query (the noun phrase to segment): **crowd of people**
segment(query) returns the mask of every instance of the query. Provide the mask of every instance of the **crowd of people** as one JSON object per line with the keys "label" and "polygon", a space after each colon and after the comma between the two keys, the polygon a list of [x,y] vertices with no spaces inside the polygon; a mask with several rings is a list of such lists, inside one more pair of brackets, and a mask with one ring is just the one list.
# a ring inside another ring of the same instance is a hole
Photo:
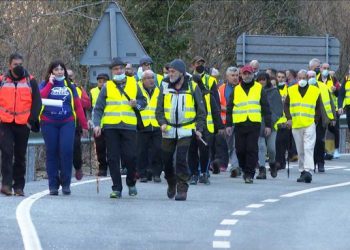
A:
{"label": "crowd of people", "polygon": [[345,112],[350,128],[350,78],[346,77],[341,84],[330,70],[330,66],[316,58],[311,59],[307,69],[278,71],[272,68],[261,70],[256,59],[245,65],[227,67],[224,78],[219,80],[219,71],[214,68],[208,68],[205,59],[200,56],[193,57],[189,71],[183,59],[175,59],[164,66],[162,75],[152,71],[153,60],[148,56],[141,58],[136,72],[131,64],[118,57],[111,60],[110,71],[97,75],[97,86],[87,91],[77,82],[73,70],[67,69],[63,61],[53,61],[49,66],[44,79],[39,85],[23,66],[23,56],[14,52],[9,59],[8,71],[0,77],[0,138],[2,186],[1,194],[24,196],[26,150],[30,131],[41,132],[44,139],[46,152],[46,166],[50,195],[58,195],[61,186],[63,195],[69,195],[73,165],[76,179],[81,180],[83,176],[82,165],[81,137],[89,135],[88,129],[93,130],[98,166],[97,176],[107,176],[109,170],[112,181],[112,191],[109,198],[121,198],[123,188],[121,174],[125,172],[129,196],[137,196],[136,183],[152,181],[159,184],[163,170],[168,186],[167,193],[168,199],[186,200],[189,185],[210,184],[210,173],[217,174],[223,171],[229,171],[230,177],[235,178],[242,175],[245,183],[250,184],[256,179],[267,179],[267,168],[272,178],[276,178],[279,170],[285,169],[288,161],[298,161],[300,176],[298,182],[311,183],[313,171],[325,172],[325,138],[326,130],[334,134],[335,142],[334,158],[339,158],[339,116]]}

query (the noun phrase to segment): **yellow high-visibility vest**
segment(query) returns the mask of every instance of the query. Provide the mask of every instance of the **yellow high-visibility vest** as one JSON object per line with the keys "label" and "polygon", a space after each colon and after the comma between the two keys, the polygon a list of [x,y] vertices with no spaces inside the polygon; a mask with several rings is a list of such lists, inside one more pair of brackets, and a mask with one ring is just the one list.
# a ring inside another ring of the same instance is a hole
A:
{"label": "yellow high-visibility vest", "polygon": [[207,74],[203,74],[203,75],[201,79],[204,85],[207,90],[211,90],[211,89],[214,83],[215,85],[216,83],[216,79],[213,77]]}
{"label": "yellow high-visibility vest", "polygon": [[326,83],[325,83],[329,90],[331,94],[331,97],[335,106],[335,109],[338,110],[337,98],[332,90],[333,85],[334,86],[333,82],[333,78],[332,77],[328,80],[327,81]]}
{"label": "yellow high-visibility vest", "polygon": [[290,99],[290,111],[292,118],[292,128],[300,128],[309,127],[313,122],[314,124],[316,103],[318,98],[320,94],[320,91],[318,87],[311,85],[310,84],[303,98],[299,92],[298,85],[294,85],[288,88],[288,95]]}
{"label": "yellow high-visibility vest", "polygon": [[333,111],[332,113],[331,100],[329,95],[329,91],[328,87],[323,83],[324,82],[318,81],[318,87],[320,91],[322,102],[324,108],[326,112],[327,116],[330,120],[333,120],[334,118]]}
{"label": "yellow high-visibility vest", "polygon": [[206,106],[207,114],[206,118],[207,128],[208,132],[213,133],[214,133],[214,125],[212,117],[211,107],[210,98],[210,93],[208,93],[204,95],[204,98]]}
{"label": "yellow high-visibility vest", "polygon": [[157,87],[154,88],[152,96],[150,97],[148,93],[144,88],[141,84],[141,86],[139,85],[141,89],[143,94],[147,100],[147,104],[148,103],[145,109],[140,112],[141,114],[142,120],[144,127],[150,126],[150,125],[154,127],[159,127],[158,121],[156,120],[155,115],[155,111],[157,106],[157,102],[160,91],[161,90]]}
{"label": "yellow high-visibility vest", "polygon": [[248,96],[240,84],[235,87],[234,92],[233,104],[234,104],[232,117],[233,123],[241,123],[247,121],[248,119],[253,122],[260,122],[262,121],[260,100],[261,98],[262,85],[255,82],[253,86],[249,90]]}
{"label": "yellow high-visibility vest", "polygon": [[92,107],[95,107],[100,91],[101,90],[97,87],[96,87],[94,88],[93,88],[90,90],[92,102]]}
{"label": "yellow high-visibility vest", "polygon": [[281,97],[286,97],[288,93],[288,87],[286,83],[282,89],[279,89],[279,90]]}
{"label": "yellow high-visibility vest", "polygon": [[347,75],[346,80],[345,87],[345,91],[346,91],[343,103],[343,107],[347,106],[345,105],[350,105],[350,79]]}
{"label": "yellow high-visibility vest", "polygon": [[164,113],[167,124],[166,133],[162,134],[164,138],[176,138],[176,134],[179,139],[182,138],[192,136],[192,130],[194,130],[196,125],[195,120],[196,117],[195,102],[193,94],[196,87],[197,86],[195,82],[191,81],[187,90],[178,91],[172,88],[169,88],[167,82],[162,82],[163,87],[164,101]]}
{"label": "yellow high-visibility vest", "polygon": [[[102,126],[107,125],[113,125],[118,124],[122,122],[126,124],[131,125],[136,127],[137,123],[137,119],[134,111],[130,105],[128,100],[119,90],[116,85],[113,81],[110,80],[106,82],[106,105],[104,110],[104,114],[102,120]],[[127,95],[132,99],[136,99],[137,93],[137,87],[136,80],[128,76],[124,90]]]}

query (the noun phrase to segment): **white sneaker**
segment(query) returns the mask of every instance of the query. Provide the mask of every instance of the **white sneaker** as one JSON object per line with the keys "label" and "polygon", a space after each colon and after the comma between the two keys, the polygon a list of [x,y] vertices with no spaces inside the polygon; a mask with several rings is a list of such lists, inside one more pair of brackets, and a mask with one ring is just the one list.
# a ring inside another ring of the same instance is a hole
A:
{"label": "white sneaker", "polygon": [[333,153],[333,157],[334,159],[338,159],[340,156],[339,150],[337,149],[335,149]]}

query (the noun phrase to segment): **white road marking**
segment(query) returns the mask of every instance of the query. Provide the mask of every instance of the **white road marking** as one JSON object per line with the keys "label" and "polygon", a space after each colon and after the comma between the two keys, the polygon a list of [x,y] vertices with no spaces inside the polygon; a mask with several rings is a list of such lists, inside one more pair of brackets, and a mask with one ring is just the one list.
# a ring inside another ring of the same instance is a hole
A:
{"label": "white road marking", "polygon": [[228,249],[230,248],[230,242],[228,241],[213,241],[213,248],[217,248]]}
{"label": "white road marking", "polygon": [[348,167],[347,169],[343,169],[346,171],[350,171],[350,169]]}
{"label": "white road marking", "polygon": [[[31,219],[30,210],[32,206],[36,201],[45,196],[49,194],[49,190],[46,190],[32,195],[23,200],[17,207],[16,212],[16,217],[21,233],[25,250],[42,250],[41,243],[34,225],[33,224]],[[96,182],[96,179],[91,179],[93,180],[82,181],[70,184],[72,186],[76,186],[94,182]],[[106,178],[99,178],[100,181],[110,180],[112,178],[108,177]]]}
{"label": "white road marking", "polygon": [[247,208],[260,208],[264,206],[264,204],[251,204],[247,206],[245,207]]}
{"label": "white road marking", "polygon": [[269,203],[273,203],[279,201],[279,199],[267,199],[261,202]]}
{"label": "white road marking", "polygon": [[325,167],[326,170],[330,170],[343,169],[347,167],[337,166],[328,166],[330,167]]}
{"label": "white road marking", "polygon": [[328,189],[337,187],[341,187],[350,185],[350,182],[344,182],[346,183],[342,183],[331,185],[323,186],[307,189],[299,191],[286,194],[279,196],[282,197],[289,197],[287,198],[293,197],[304,194],[318,191]]}
{"label": "white road marking", "polygon": [[231,234],[231,230],[216,230],[214,234],[214,236],[221,237],[229,237]]}
{"label": "white road marking", "polygon": [[232,215],[240,216],[244,216],[250,213],[250,211],[246,210],[240,210],[233,212]]}
{"label": "white road marking", "polygon": [[225,219],[219,224],[224,225],[234,225],[239,221],[236,219]]}

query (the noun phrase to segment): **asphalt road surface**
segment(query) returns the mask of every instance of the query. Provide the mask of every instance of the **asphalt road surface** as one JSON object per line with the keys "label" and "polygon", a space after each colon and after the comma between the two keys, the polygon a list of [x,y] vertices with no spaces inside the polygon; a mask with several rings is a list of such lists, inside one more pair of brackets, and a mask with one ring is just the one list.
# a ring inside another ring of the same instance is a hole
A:
{"label": "asphalt road surface", "polygon": [[315,173],[311,184],[295,182],[299,175],[295,163],[291,164],[291,174],[288,180],[286,170],[280,171],[274,180],[269,175],[267,180],[254,180],[254,184],[245,184],[241,178],[230,178],[228,172],[217,175],[211,175],[211,185],[198,184],[190,187],[187,202],[170,200],[166,196],[167,185],[163,178],[162,183],[137,183],[138,193],[137,197],[129,197],[125,181],[122,200],[109,199],[111,181],[108,177],[100,181],[98,194],[95,179],[89,176],[72,185],[72,195],[66,196],[60,195],[55,197],[47,195],[47,180],[28,183],[25,190],[26,197],[6,197],[0,194],[0,249],[28,249],[32,250],[49,249],[149,249],[259,249],[318,249],[350,249],[350,161],[350,156],[342,156],[341,159],[326,162],[326,173]]}

